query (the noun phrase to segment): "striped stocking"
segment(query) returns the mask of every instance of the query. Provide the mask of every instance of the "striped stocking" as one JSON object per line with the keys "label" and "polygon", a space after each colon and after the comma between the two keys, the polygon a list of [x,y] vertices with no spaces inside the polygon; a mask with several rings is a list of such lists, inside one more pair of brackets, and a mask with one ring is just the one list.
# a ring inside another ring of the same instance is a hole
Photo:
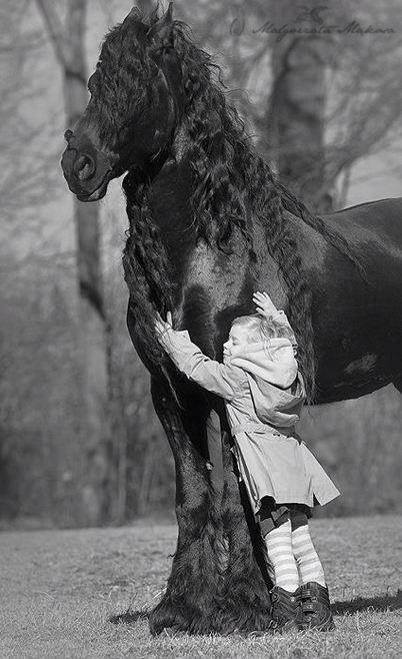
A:
{"label": "striped stocking", "polygon": [[292,545],[294,558],[296,559],[298,569],[300,577],[300,582],[302,585],[310,582],[316,582],[325,587],[326,585],[324,573],[322,565],[312,541],[309,530],[308,525],[304,525],[291,532]]}
{"label": "striped stocking", "polygon": [[292,549],[292,543],[291,524],[289,520],[270,531],[264,538],[267,550],[268,561],[274,572],[274,585],[280,587],[289,592],[293,592],[299,587],[299,580],[297,566]]}

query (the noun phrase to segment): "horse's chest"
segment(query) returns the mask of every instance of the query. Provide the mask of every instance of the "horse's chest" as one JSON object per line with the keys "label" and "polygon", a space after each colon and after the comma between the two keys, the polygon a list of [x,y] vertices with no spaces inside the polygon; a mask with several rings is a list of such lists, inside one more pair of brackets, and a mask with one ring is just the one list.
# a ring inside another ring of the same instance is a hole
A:
{"label": "horse's chest", "polygon": [[194,249],[189,261],[185,275],[183,285],[186,287],[194,285],[201,286],[207,291],[214,293],[219,292],[223,293],[227,291],[233,296],[240,291],[245,274],[247,270],[247,259],[233,254],[229,256],[212,250],[203,242]]}
{"label": "horse's chest", "polygon": [[250,306],[253,288],[253,281],[249,271],[248,257],[234,254],[228,255],[213,250],[201,241],[190,256],[187,267],[181,282],[180,291],[175,311],[175,319],[177,326],[188,329],[193,340],[209,354],[214,354],[213,345],[225,337],[231,322],[236,315],[241,315],[241,307],[246,300]]}

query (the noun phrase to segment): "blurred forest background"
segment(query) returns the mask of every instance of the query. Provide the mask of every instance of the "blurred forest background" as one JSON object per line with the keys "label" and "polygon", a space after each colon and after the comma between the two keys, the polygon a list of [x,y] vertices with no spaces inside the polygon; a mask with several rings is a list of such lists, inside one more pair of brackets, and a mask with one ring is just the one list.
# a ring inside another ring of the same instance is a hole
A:
{"label": "blurred forest background", "polygon": [[[148,376],[131,345],[125,323],[127,296],[121,268],[121,253],[125,240],[126,218],[120,181],[112,181],[104,201],[85,205],[75,202],[64,181],[59,163],[64,146],[63,135],[87,102],[86,79],[95,67],[102,37],[110,27],[124,18],[133,4],[128,0],[2,0],[0,7],[2,60],[0,108],[1,277],[0,414],[0,525],[21,527],[119,524],[149,514],[174,517],[174,467],[168,444],[151,404]],[[196,40],[221,66],[229,97],[241,113],[258,147],[280,175],[313,208],[321,211],[383,197],[400,195],[402,138],[401,111],[402,19],[399,0],[304,2],[285,0],[175,0],[175,16],[190,24]],[[328,514],[392,512],[401,498],[402,455],[400,450],[402,398],[391,386],[364,398],[306,410],[300,431],[330,472],[344,495],[327,510]],[[83,303],[77,283],[79,270],[89,277],[96,275],[102,318],[95,321]],[[284,24],[302,31],[280,37],[274,30]],[[76,220],[91,228],[91,252]],[[153,8],[154,2],[137,2],[146,12]],[[344,27],[340,32],[327,27],[335,25]]]}

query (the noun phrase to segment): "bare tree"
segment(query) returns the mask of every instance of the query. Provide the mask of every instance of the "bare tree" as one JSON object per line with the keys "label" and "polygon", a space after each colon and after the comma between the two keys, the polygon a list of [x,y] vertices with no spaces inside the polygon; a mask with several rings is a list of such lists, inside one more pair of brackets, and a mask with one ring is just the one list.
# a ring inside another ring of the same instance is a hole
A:
{"label": "bare tree", "polygon": [[[82,388],[85,416],[82,430],[83,436],[80,497],[81,501],[81,523],[93,525],[102,523],[108,516],[108,485],[109,475],[108,450],[110,439],[108,396],[107,321],[103,297],[100,244],[99,207],[97,203],[85,204],[74,198],[74,219],[76,230],[78,281],[79,288],[81,339],[80,352],[82,356]],[[87,76],[85,56],[85,23],[88,0],[66,0],[66,18],[64,26],[52,0],[36,0],[53,47],[54,53],[63,75],[66,124],[72,127],[84,110],[88,99],[86,86]]]}
{"label": "bare tree", "polygon": [[[33,27],[22,26],[27,3],[14,3],[9,0],[5,0],[0,7],[0,52],[2,61],[0,111],[0,152],[1,156],[0,179],[1,210],[2,218],[8,221],[14,220],[16,214],[23,208],[27,211],[38,203],[49,199],[52,183],[56,177],[50,172],[50,163],[55,154],[49,150],[37,157],[43,135],[45,124],[49,125],[49,117],[43,118],[41,122],[36,116],[33,123],[27,112],[23,112],[21,108],[38,99],[44,90],[37,82],[30,79],[27,65],[43,44],[43,34]],[[48,185],[42,184],[45,179]]]}
{"label": "bare tree", "polygon": [[[383,147],[387,136],[394,136],[400,114],[402,96],[397,74],[401,52],[401,40],[398,35],[390,33],[362,38],[348,32],[360,24],[349,3],[330,8],[315,0],[304,6],[296,6],[289,0],[273,4],[275,26],[287,25],[292,28],[314,31],[327,26],[338,26],[331,31],[315,34],[290,34],[272,41],[273,84],[266,120],[266,130],[270,137],[269,145],[274,151],[280,176],[289,185],[314,209],[325,211],[345,200],[351,169],[357,160]],[[361,25],[379,22],[367,6],[361,16]],[[338,191],[337,182],[340,178],[342,183]]]}
{"label": "bare tree", "polygon": [[[319,36],[293,34],[273,41],[272,52],[273,84],[267,116],[267,126],[271,139],[271,146],[277,154],[277,165],[281,178],[286,185],[291,185],[301,197],[315,207],[323,207],[326,191],[323,185],[324,179],[322,167],[317,167],[317,163],[322,163],[324,156],[325,71],[328,52],[328,41]],[[291,0],[282,0],[281,4],[273,3],[273,17],[276,25],[289,24],[295,15],[295,10],[300,12]],[[314,2],[310,8],[318,7],[320,3]]]}
{"label": "bare tree", "polygon": [[[402,132],[399,120],[402,101],[402,86],[398,84],[402,48],[400,32],[391,28],[397,24],[399,7],[395,0],[384,5],[369,1],[363,5],[353,0],[340,0],[335,4],[312,0],[305,2],[254,0],[248,4],[210,1],[207,14],[200,4],[190,0],[179,9],[225,70],[225,80],[230,79],[230,97],[236,103],[260,149],[285,181],[312,206],[323,211],[332,204],[335,208],[345,202],[352,170],[358,160],[395,145]],[[385,28],[384,33],[362,35],[349,33],[357,23],[364,27],[371,25]],[[307,34],[329,25],[338,26],[340,30]],[[287,24],[289,34],[280,37],[274,31]]]}

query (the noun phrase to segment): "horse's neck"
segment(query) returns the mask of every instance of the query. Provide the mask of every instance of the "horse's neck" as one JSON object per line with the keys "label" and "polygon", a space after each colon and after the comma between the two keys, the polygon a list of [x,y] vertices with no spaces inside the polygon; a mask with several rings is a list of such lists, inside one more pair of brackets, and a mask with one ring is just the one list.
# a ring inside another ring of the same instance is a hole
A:
{"label": "horse's neck", "polygon": [[189,257],[195,248],[197,240],[196,228],[189,201],[193,192],[193,185],[190,169],[182,157],[177,158],[176,154],[172,152],[151,184],[149,192],[149,199],[152,211],[152,220],[158,228],[160,237],[172,267],[172,276],[177,283],[181,280]]}
{"label": "horse's neck", "polygon": [[[159,229],[161,238],[173,267],[173,276],[177,283],[181,281],[187,265],[196,252],[197,244],[197,228],[189,201],[194,191],[194,183],[187,155],[191,143],[184,125],[182,125],[176,135],[168,158],[152,183],[150,193],[154,221]],[[294,244],[307,271],[319,264],[329,245],[316,228],[310,226],[295,212],[284,211],[284,221],[289,225]],[[264,271],[272,259],[266,249],[260,247],[265,243],[263,225],[260,229],[252,230],[255,251],[259,253]],[[270,267],[270,272],[275,272],[278,264],[273,261]],[[254,212],[250,209],[251,220],[254,220]],[[264,221],[269,222],[268,216]]]}
{"label": "horse's neck", "polygon": [[299,215],[297,211],[292,209],[292,211],[288,210],[284,210],[284,221],[289,229],[296,249],[301,259],[303,270],[307,272],[318,267],[323,260],[327,252],[334,249],[330,243],[316,227],[309,224]]}

